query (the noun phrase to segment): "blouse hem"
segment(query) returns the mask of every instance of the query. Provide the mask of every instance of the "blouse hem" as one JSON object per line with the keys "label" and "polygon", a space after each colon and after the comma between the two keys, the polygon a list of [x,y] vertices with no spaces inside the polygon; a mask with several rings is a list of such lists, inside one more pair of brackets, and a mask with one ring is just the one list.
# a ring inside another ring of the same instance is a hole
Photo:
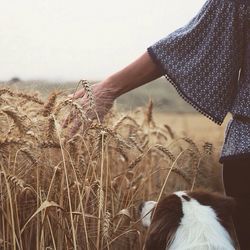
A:
{"label": "blouse hem", "polygon": [[179,95],[188,103],[193,107],[200,113],[211,120],[215,123],[219,125],[223,124],[223,120],[216,119],[216,118],[212,116],[209,112],[206,111],[202,108],[195,102],[188,97],[180,88],[176,82],[171,78],[169,74],[167,74],[165,69],[161,63],[157,58],[154,53],[152,48],[150,47],[146,49],[148,53],[156,64],[158,65],[160,69],[167,81],[169,81],[174,87]]}
{"label": "blouse hem", "polygon": [[225,161],[232,160],[248,159],[250,159],[250,152],[245,152],[247,153],[242,153],[234,155],[222,156],[220,157],[219,161],[220,163],[224,163]]}

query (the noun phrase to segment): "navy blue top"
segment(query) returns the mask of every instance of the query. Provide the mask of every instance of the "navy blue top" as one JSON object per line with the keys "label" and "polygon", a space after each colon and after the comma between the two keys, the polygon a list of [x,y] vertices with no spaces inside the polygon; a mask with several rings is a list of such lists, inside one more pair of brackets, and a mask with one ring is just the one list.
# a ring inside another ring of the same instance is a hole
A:
{"label": "navy blue top", "polygon": [[[207,0],[200,11],[188,24],[165,37],[148,48],[148,53],[161,69],[167,80],[171,82],[175,87],[180,95],[200,112],[215,122],[220,125],[229,111],[234,115],[242,115],[250,118],[250,21],[249,0]],[[233,119],[227,127],[224,145],[222,150],[221,161],[227,158],[250,155],[250,123],[245,121],[240,121]]]}

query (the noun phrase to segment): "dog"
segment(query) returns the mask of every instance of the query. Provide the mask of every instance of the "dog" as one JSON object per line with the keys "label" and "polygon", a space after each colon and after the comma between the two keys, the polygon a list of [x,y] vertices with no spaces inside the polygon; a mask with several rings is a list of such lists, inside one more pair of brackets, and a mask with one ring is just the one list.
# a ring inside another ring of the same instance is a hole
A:
{"label": "dog", "polygon": [[226,197],[216,193],[212,193],[204,191],[195,191],[191,192],[185,191],[179,191],[168,196],[161,200],[158,204],[153,201],[142,202],[139,207],[139,212],[143,226],[148,227],[148,231],[145,246],[145,250],[235,250],[231,218],[235,205],[235,201],[230,197]]}

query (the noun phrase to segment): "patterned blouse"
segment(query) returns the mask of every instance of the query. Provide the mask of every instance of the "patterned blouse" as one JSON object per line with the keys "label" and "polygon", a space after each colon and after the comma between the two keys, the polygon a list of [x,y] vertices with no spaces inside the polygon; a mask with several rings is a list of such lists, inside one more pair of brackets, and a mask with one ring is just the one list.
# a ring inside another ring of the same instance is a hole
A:
{"label": "patterned blouse", "polygon": [[157,63],[168,81],[172,83],[183,98],[200,112],[218,124],[220,125],[229,111],[233,116],[228,125],[225,134],[225,139],[221,154],[220,162],[232,158],[250,156],[250,7],[249,0],[207,0],[200,11],[188,24],[165,37],[151,46],[147,48],[147,50],[152,59]]}

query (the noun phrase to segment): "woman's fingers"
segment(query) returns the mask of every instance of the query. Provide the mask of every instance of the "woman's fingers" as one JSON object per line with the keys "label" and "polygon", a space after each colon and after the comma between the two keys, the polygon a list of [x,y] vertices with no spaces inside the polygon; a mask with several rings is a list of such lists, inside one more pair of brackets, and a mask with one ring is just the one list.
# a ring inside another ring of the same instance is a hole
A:
{"label": "woman's fingers", "polygon": [[[85,127],[92,123],[92,120],[98,119],[96,120],[101,123],[105,116],[112,106],[114,101],[115,97],[112,93],[113,92],[108,90],[101,84],[96,84],[91,86],[91,93],[86,93],[86,90],[84,88],[68,96],[68,97],[72,99],[76,99],[80,98],[78,103],[81,106],[83,114],[79,114],[70,111],[70,115],[66,119],[63,124],[64,129],[70,124],[73,126],[69,129],[71,135],[76,134],[82,124]],[[93,101],[94,105],[91,105]],[[84,117],[80,117],[83,115]],[[73,117],[72,114],[73,113]]]}
{"label": "woman's fingers", "polygon": [[70,137],[74,136],[79,129],[82,124],[80,120],[76,119],[75,119],[73,123],[73,125],[71,129],[70,130]]}
{"label": "woman's fingers", "polygon": [[[72,94],[68,95],[68,98],[73,99],[78,99],[84,97],[85,93],[85,90],[83,89],[81,89]],[[63,128],[66,128],[70,122],[75,119],[75,115],[74,112],[70,111],[70,113],[63,122],[62,125]]]}
{"label": "woman's fingers", "polygon": [[62,124],[62,127],[65,128],[75,119],[75,115],[73,111],[72,110],[69,114],[64,120]]}
{"label": "woman's fingers", "polygon": [[85,95],[85,91],[86,90],[82,89],[80,90],[79,90],[72,94],[68,95],[68,98],[74,99],[72,98],[77,99],[83,97]]}
{"label": "woman's fingers", "polygon": [[79,117],[78,115],[75,116],[71,122],[72,122],[72,125],[70,129],[70,135],[71,137],[75,135],[78,131],[81,126],[83,125],[83,129],[85,129],[91,125],[93,121],[96,117],[96,115],[94,111],[92,110],[88,110],[86,113],[86,119],[83,119],[83,117]]}

